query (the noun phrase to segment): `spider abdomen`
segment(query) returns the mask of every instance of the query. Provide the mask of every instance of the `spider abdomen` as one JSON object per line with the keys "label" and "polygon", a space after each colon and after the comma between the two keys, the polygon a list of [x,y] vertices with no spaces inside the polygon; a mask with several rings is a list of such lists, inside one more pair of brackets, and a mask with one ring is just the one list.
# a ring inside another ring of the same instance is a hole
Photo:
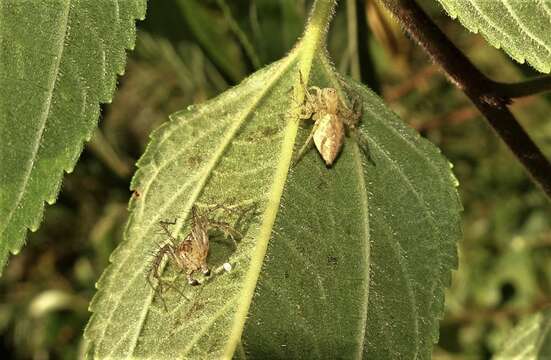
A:
{"label": "spider abdomen", "polygon": [[340,151],[344,142],[344,138],[345,132],[343,123],[335,114],[327,113],[322,115],[318,121],[318,126],[313,135],[313,139],[316,146],[323,159],[328,166],[333,163]]}

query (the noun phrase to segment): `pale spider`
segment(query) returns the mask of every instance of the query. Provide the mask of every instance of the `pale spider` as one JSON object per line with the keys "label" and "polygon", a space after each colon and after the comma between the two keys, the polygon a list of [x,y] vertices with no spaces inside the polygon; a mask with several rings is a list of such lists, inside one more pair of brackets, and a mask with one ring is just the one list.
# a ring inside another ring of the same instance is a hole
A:
{"label": "pale spider", "polygon": [[[166,305],[162,297],[163,288],[165,285],[172,288],[185,297],[177,288],[170,283],[162,279],[162,269],[161,265],[164,258],[168,256],[168,261],[172,263],[181,273],[185,272],[188,284],[195,286],[200,284],[192,275],[199,270],[206,276],[210,276],[210,270],[207,263],[207,258],[209,251],[209,231],[214,230],[220,231],[227,237],[231,238],[235,245],[236,238],[241,238],[241,234],[233,227],[226,222],[216,221],[207,215],[218,209],[222,209],[228,211],[235,211],[221,205],[217,205],[201,213],[195,205],[191,208],[190,231],[185,237],[183,241],[180,241],[179,237],[173,235],[167,226],[173,225],[177,222],[160,221],[160,225],[164,233],[168,238],[170,242],[163,245],[153,254],[154,258],[148,271],[147,276],[147,280],[149,284],[154,290],[160,294],[166,309]],[[153,286],[156,279],[157,287]]]}
{"label": "pale spider", "polygon": [[299,73],[301,85],[304,89],[305,94],[304,103],[301,105],[299,119],[310,119],[314,121],[314,125],[305,143],[300,150],[295,161],[295,165],[299,161],[313,141],[315,145],[327,166],[331,166],[335,160],[343,146],[345,133],[345,125],[349,130],[354,130],[360,119],[361,113],[358,102],[354,101],[352,109],[348,108],[339,96],[335,88],[320,88],[315,86],[307,87],[303,81],[302,74]]}

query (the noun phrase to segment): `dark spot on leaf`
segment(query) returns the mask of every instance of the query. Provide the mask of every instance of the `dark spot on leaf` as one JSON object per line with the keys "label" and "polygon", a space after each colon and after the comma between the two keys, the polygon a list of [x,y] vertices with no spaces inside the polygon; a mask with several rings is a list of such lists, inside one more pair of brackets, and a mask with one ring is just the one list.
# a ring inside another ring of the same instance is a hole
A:
{"label": "dark spot on leaf", "polygon": [[187,162],[189,166],[193,167],[197,166],[201,163],[202,159],[203,158],[199,155],[194,155],[189,158],[188,158]]}
{"label": "dark spot on leaf", "polygon": [[267,137],[271,137],[272,136],[278,132],[278,128],[273,126],[271,127],[264,126],[259,128],[253,132],[249,133],[245,138],[246,141],[251,142],[256,142]]}
{"label": "dark spot on leaf", "polygon": [[329,265],[334,266],[338,265],[338,258],[335,256],[331,256],[333,255],[327,257],[328,266]]}
{"label": "dark spot on leaf", "polygon": [[278,128],[276,127],[262,127],[261,130],[262,134],[267,137],[270,137],[274,135],[278,132]]}
{"label": "dark spot on leaf", "polygon": [[191,307],[186,314],[184,318],[187,320],[188,320],[194,316],[194,314],[198,312],[206,306],[205,302],[202,302],[196,301]]}
{"label": "dark spot on leaf", "polygon": [[321,178],[319,178],[319,182],[317,186],[318,190],[322,190],[326,188],[327,186],[327,182],[325,181]]}

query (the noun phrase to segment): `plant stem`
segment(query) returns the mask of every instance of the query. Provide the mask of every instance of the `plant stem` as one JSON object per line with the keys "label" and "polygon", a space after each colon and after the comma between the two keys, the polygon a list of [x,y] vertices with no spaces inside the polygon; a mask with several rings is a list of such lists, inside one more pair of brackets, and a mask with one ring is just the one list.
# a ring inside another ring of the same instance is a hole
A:
{"label": "plant stem", "polygon": [[534,180],[551,200],[551,165],[544,155],[521,126],[506,106],[510,101],[508,94],[514,93],[528,95],[527,89],[542,89],[550,86],[541,80],[533,81],[531,85],[514,87],[513,84],[502,84],[489,79],[477,69],[459,49],[455,46],[414,1],[408,0],[382,0],[385,5],[402,24],[411,37],[416,40],[433,61],[442,67],[448,78],[467,95],[497,133],[523,165]]}
{"label": "plant stem", "polygon": [[305,38],[310,37],[314,38],[317,45],[320,43],[325,42],[327,30],[337,2],[337,0],[316,0],[313,6],[311,14],[305,32]]}
{"label": "plant stem", "polygon": [[496,92],[500,95],[504,97],[513,98],[528,96],[548,91],[551,91],[551,76],[542,76],[516,83],[508,83],[494,82],[494,87]]}
{"label": "plant stem", "polygon": [[[308,84],[310,70],[315,56],[319,51],[326,52],[326,46],[325,44],[327,31],[337,2],[337,0],[316,0],[313,5],[311,13],[302,39],[298,47],[301,53],[299,63],[300,74],[305,84]],[[303,101],[304,93],[297,76],[297,85],[295,89],[295,99],[300,103]]]}
{"label": "plant stem", "polygon": [[325,51],[325,44],[327,31],[337,0],[316,0],[313,6],[312,10],[301,44],[303,56],[301,56],[300,67],[302,75],[307,83],[311,66],[315,53],[319,51]]}

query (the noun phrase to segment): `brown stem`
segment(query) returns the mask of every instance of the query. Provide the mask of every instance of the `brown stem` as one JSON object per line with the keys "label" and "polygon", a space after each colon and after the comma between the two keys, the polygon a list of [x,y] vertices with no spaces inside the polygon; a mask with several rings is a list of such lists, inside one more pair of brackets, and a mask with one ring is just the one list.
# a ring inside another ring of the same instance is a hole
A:
{"label": "brown stem", "polygon": [[491,309],[487,308],[479,309],[469,309],[469,311],[461,314],[453,315],[447,317],[441,322],[444,324],[454,324],[459,323],[461,324],[479,321],[485,321],[492,320],[496,321],[514,317],[518,317],[532,314],[547,308],[551,305],[551,298],[542,298],[537,300],[531,305],[525,308],[507,307],[508,308]]}
{"label": "brown stem", "polygon": [[549,198],[551,198],[551,165],[540,150],[506,107],[511,102],[506,92],[499,92],[500,84],[489,79],[477,69],[459,49],[455,46],[414,1],[410,0],[382,0],[385,5],[401,23],[410,36],[419,44],[434,62],[441,66],[449,79],[466,94],[526,169],[536,183],[542,188]]}
{"label": "brown stem", "polygon": [[495,91],[504,97],[515,98],[533,95],[536,94],[548,91],[551,91],[551,76],[543,76],[516,83],[506,83],[494,82]]}

